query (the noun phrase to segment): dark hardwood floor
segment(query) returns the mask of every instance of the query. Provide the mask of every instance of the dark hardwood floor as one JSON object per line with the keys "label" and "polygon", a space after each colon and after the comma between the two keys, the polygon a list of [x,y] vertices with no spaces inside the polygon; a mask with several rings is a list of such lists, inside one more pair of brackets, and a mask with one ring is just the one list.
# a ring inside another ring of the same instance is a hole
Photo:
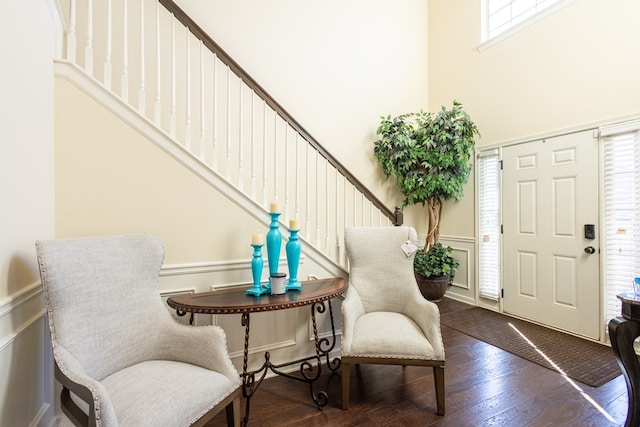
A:
{"label": "dark hardwood floor", "polygon": [[[447,327],[441,326],[446,352],[446,415],[442,417],[435,415],[435,399],[432,368],[364,365],[352,370],[350,410],[340,409],[340,374],[323,374],[314,389],[329,391],[329,403],[319,411],[311,402],[307,384],[281,377],[266,379],[251,401],[249,426],[453,426],[457,427],[474,426],[581,426],[618,426],[624,424],[627,410],[627,394],[624,380],[621,375],[597,389],[572,382],[561,375]],[[439,305],[442,312],[457,310],[468,306],[445,298]],[[224,412],[207,426],[225,425]]]}

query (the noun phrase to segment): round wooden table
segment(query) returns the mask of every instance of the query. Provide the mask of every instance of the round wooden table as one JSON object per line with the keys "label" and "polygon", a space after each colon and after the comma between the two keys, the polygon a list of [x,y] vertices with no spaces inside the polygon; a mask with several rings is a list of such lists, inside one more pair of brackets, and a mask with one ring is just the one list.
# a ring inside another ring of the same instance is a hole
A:
{"label": "round wooden table", "polygon": [[[312,400],[320,408],[324,407],[329,399],[326,391],[314,392],[313,384],[321,375],[322,358],[326,358],[326,366],[334,372],[340,367],[340,358],[330,359],[329,354],[335,347],[336,339],[332,305],[328,303],[332,330],[332,340],[325,338],[319,339],[315,314],[326,312],[325,302],[344,294],[347,288],[347,284],[344,278],[330,278],[302,282],[302,291],[289,291],[282,295],[263,295],[257,296],[247,295],[245,291],[252,286],[239,286],[228,289],[169,297],[167,304],[176,310],[179,315],[191,314],[191,325],[195,314],[242,314],[241,322],[245,329],[242,381],[243,395],[246,399],[246,409],[242,424],[247,425],[249,417],[250,400],[269,370],[279,375],[308,383]],[[265,360],[261,368],[251,371],[247,370],[250,329],[250,314],[255,313],[289,309],[303,306],[311,306],[311,313],[316,355],[277,365],[272,363],[268,350],[264,356]],[[299,375],[293,375],[282,371],[281,368],[299,363]]]}

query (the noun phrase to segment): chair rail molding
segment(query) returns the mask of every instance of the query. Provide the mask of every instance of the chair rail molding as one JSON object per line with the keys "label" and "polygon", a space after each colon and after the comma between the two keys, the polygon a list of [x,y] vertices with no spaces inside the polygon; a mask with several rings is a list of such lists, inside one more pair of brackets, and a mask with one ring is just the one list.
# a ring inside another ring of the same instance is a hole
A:
{"label": "chair rail molding", "polygon": [[14,342],[17,337],[45,316],[45,309],[41,298],[42,292],[40,280],[30,284],[18,292],[0,300],[0,352],[4,350],[7,346]]}

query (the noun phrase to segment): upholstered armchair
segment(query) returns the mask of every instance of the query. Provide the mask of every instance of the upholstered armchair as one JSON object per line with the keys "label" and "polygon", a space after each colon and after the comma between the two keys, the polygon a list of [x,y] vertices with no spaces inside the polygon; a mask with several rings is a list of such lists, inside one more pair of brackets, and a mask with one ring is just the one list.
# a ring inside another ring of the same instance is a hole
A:
{"label": "upholstered armchair", "polygon": [[55,376],[62,385],[61,401],[63,412],[75,425],[114,427],[119,426],[165,426],[169,427],[203,425],[222,409],[226,409],[227,425],[239,425],[240,377],[229,358],[224,331],[216,326],[189,327],[174,320],[161,298],[158,288],[158,278],[164,255],[164,249],[159,239],[149,235],[126,235],[52,240],[35,242],[55,362]]}
{"label": "upholstered armchair", "polygon": [[350,370],[351,364],[376,364],[433,366],[437,408],[437,413],[443,416],[445,412],[444,385],[445,353],[441,335],[439,308],[433,303],[428,301],[420,294],[413,272],[413,252],[408,256],[402,248],[406,242],[417,243],[416,231],[409,227],[353,227],[346,230],[345,241],[349,262],[349,287],[342,305],[343,329],[341,349],[342,371],[342,408],[349,409]]}

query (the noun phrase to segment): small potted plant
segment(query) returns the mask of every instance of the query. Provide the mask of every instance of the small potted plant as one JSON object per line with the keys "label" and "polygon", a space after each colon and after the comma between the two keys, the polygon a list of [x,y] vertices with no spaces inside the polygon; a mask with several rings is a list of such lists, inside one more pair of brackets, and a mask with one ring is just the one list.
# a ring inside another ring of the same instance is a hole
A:
{"label": "small potted plant", "polygon": [[427,208],[428,216],[427,233],[423,250],[416,254],[414,267],[426,277],[434,277],[440,275],[447,277],[445,291],[453,276],[458,265],[457,261],[452,257],[450,248],[443,248],[439,241],[439,229],[444,200],[459,200],[463,195],[463,189],[468,180],[472,166],[470,162],[478,129],[467,113],[463,109],[461,103],[454,101],[451,109],[443,108],[435,114],[424,112],[403,114],[394,118],[382,116],[377,132],[381,139],[374,142],[374,156],[381,166],[386,177],[394,177],[404,197],[401,208],[419,203]]}
{"label": "small potted plant", "polygon": [[426,251],[422,250],[417,252],[414,259],[414,271],[419,288],[423,296],[427,299],[436,302],[440,301],[449,287],[459,265],[459,263],[452,255],[452,248],[443,246],[440,242],[437,242]]}

